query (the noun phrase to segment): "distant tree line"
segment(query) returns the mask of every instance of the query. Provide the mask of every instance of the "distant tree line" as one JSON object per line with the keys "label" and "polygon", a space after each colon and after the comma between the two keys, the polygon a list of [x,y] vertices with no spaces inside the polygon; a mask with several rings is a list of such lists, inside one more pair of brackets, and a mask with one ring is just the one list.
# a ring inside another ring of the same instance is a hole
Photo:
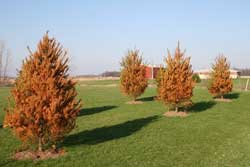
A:
{"label": "distant tree line", "polygon": [[239,71],[241,76],[250,76],[250,68],[243,68],[245,69],[236,68],[237,71]]}
{"label": "distant tree line", "polygon": [[106,71],[100,74],[91,74],[79,75],[73,76],[76,78],[84,77],[84,78],[99,77],[120,77],[120,72],[118,71]]}
{"label": "distant tree line", "polygon": [[106,71],[102,73],[101,72],[100,76],[105,77],[120,77],[120,72],[116,71]]}
{"label": "distant tree line", "polygon": [[99,75],[91,74],[86,74],[84,75],[76,75],[72,78],[82,78],[80,77],[86,78],[99,77]]}

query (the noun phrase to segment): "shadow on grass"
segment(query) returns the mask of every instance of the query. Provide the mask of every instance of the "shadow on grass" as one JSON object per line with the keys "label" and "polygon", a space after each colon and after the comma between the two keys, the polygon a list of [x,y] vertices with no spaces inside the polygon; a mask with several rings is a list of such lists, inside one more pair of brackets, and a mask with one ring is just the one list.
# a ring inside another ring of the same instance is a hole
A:
{"label": "shadow on grass", "polygon": [[2,167],[6,166],[10,166],[11,163],[15,162],[15,160],[8,160],[6,161],[0,162],[0,166]]}
{"label": "shadow on grass", "polygon": [[81,109],[81,110],[78,116],[89,115],[105,111],[110,110],[118,107],[116,106],[102,106],[100,107],[85,108]]}
{"label": "shadow on grass", "polygon": [[238,93],[232,93],[224,95],[224,98],[227,99],[235,99],[239,98],[240,94]]}
{"label": "shadow on grass", "polygon": [[211,108],[216,104],[214,101],[201,101],[203,102],[198,102],[193,104],[189,109],[190,112],[201,112]]}
{"label": "shadow on grass", "polygon": [[154,100],[156,96],[152,96],[150,97],[146,97],[137,99],[137,101],[141,101],[145,102],[150,101],[154,101]]}
{"label": "shadow on grass", "polygon": [[98,128],[91,130],[83,131],[76,134],[68,135],[70,136],[66,137],[63,143],[63,146],[68,146],[85,144],[92,145],[112,140],[117,139],[131,135],[136,132],[140,130],[143,127],[156,120],[157,120],[158,116],[152,116],[152,117],[136,119],[134,120],[111,126]]}

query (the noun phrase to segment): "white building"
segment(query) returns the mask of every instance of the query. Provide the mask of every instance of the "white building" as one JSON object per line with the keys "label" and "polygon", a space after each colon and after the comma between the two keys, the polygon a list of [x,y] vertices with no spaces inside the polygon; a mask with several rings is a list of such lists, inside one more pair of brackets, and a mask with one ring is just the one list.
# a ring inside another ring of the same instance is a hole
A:
{"label": "white building", "polygon": [[[201,79],[208,79],[210,76],[212,70],[210,69],[205,69],[201,70],[198,70],[193,73],[198,74]],[[236,70],[230,69],[230,77],[233,79],[235,79],[239,77],[240,76],[240,72]]]}

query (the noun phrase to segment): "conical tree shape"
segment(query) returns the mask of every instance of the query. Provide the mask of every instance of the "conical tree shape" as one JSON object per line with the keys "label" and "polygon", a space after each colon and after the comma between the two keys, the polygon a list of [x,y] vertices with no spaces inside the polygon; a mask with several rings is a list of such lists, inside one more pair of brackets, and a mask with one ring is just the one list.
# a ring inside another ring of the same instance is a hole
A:
{"label": "conical tree shape", "polygon": [[130,97],[135,101],[137,97],[139,97],[145,90],[147,86],[148,82],[146,77],[145,76],[145,68],[146,68],[143,64],[143,60],[141,56],[139,56],[139,50],[129,50],[127,54],[122,60],[121,64],[122,68],[120,80],[120,87],[122,92],[126,95]]}
{"label": "conical tree shape", "polygon": [[233,85],[232,79],[230,77],[230,63],[226,61],[228,60],[223,55],[219,55],[215,60],[215,64],[212,65],[211,81],[209,89],[209,91],[213,96],[223,98],[224,95],[232,91]]}
{"label": "conical tree shape", "polygon": [[15,85],[12,91],[12,95],[14,99],[14,108],[7,108],[7,113],[5,119],[5,127],[7,126],[11,127],[16,135],[24,142],[30,142],[37,144],[39,151],[42,151],[45,145],[55,144],[63,138],[65,134],[69,133],[75,126],[75,122],[81,106],[80,101],[76,100],[77,93],[75,89],[75,83],[69,78],[68,73],[69,68],[67,64],[68,60],[66,57],[66,53],[55,39],[50,39],[47,33],[38,45],[37,51],[29,56],[24,62],[16,80]]}
{"label": "conical tree shape", "polygon": [[186,58],[185,56],[184,58],[185,52],[181,52],[180,47],[178,42],[178,45],[175,51],[175,55],[173,57],[169,51],[168,52],[168,56],[166,59],[166,68],[161,77],[160,82],[158,85],[158,98],[171,108],[175,108],[175,111],[178,111],[178,107],[184,106],[190,104],[192,95],[193,97],[194,80],[192,79],[193,73],[192,68],[190,64],[190,57]]}

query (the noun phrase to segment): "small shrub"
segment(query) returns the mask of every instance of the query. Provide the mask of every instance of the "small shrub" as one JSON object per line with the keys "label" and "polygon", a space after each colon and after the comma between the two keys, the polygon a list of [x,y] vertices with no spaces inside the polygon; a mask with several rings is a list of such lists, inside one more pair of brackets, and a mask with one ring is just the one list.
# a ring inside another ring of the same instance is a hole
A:
{"label": "small shrub", "polygon": [[192,77],[196,84],[197,83],[201,83],[201,80],[198,74],[193,74],[193,77]]}

